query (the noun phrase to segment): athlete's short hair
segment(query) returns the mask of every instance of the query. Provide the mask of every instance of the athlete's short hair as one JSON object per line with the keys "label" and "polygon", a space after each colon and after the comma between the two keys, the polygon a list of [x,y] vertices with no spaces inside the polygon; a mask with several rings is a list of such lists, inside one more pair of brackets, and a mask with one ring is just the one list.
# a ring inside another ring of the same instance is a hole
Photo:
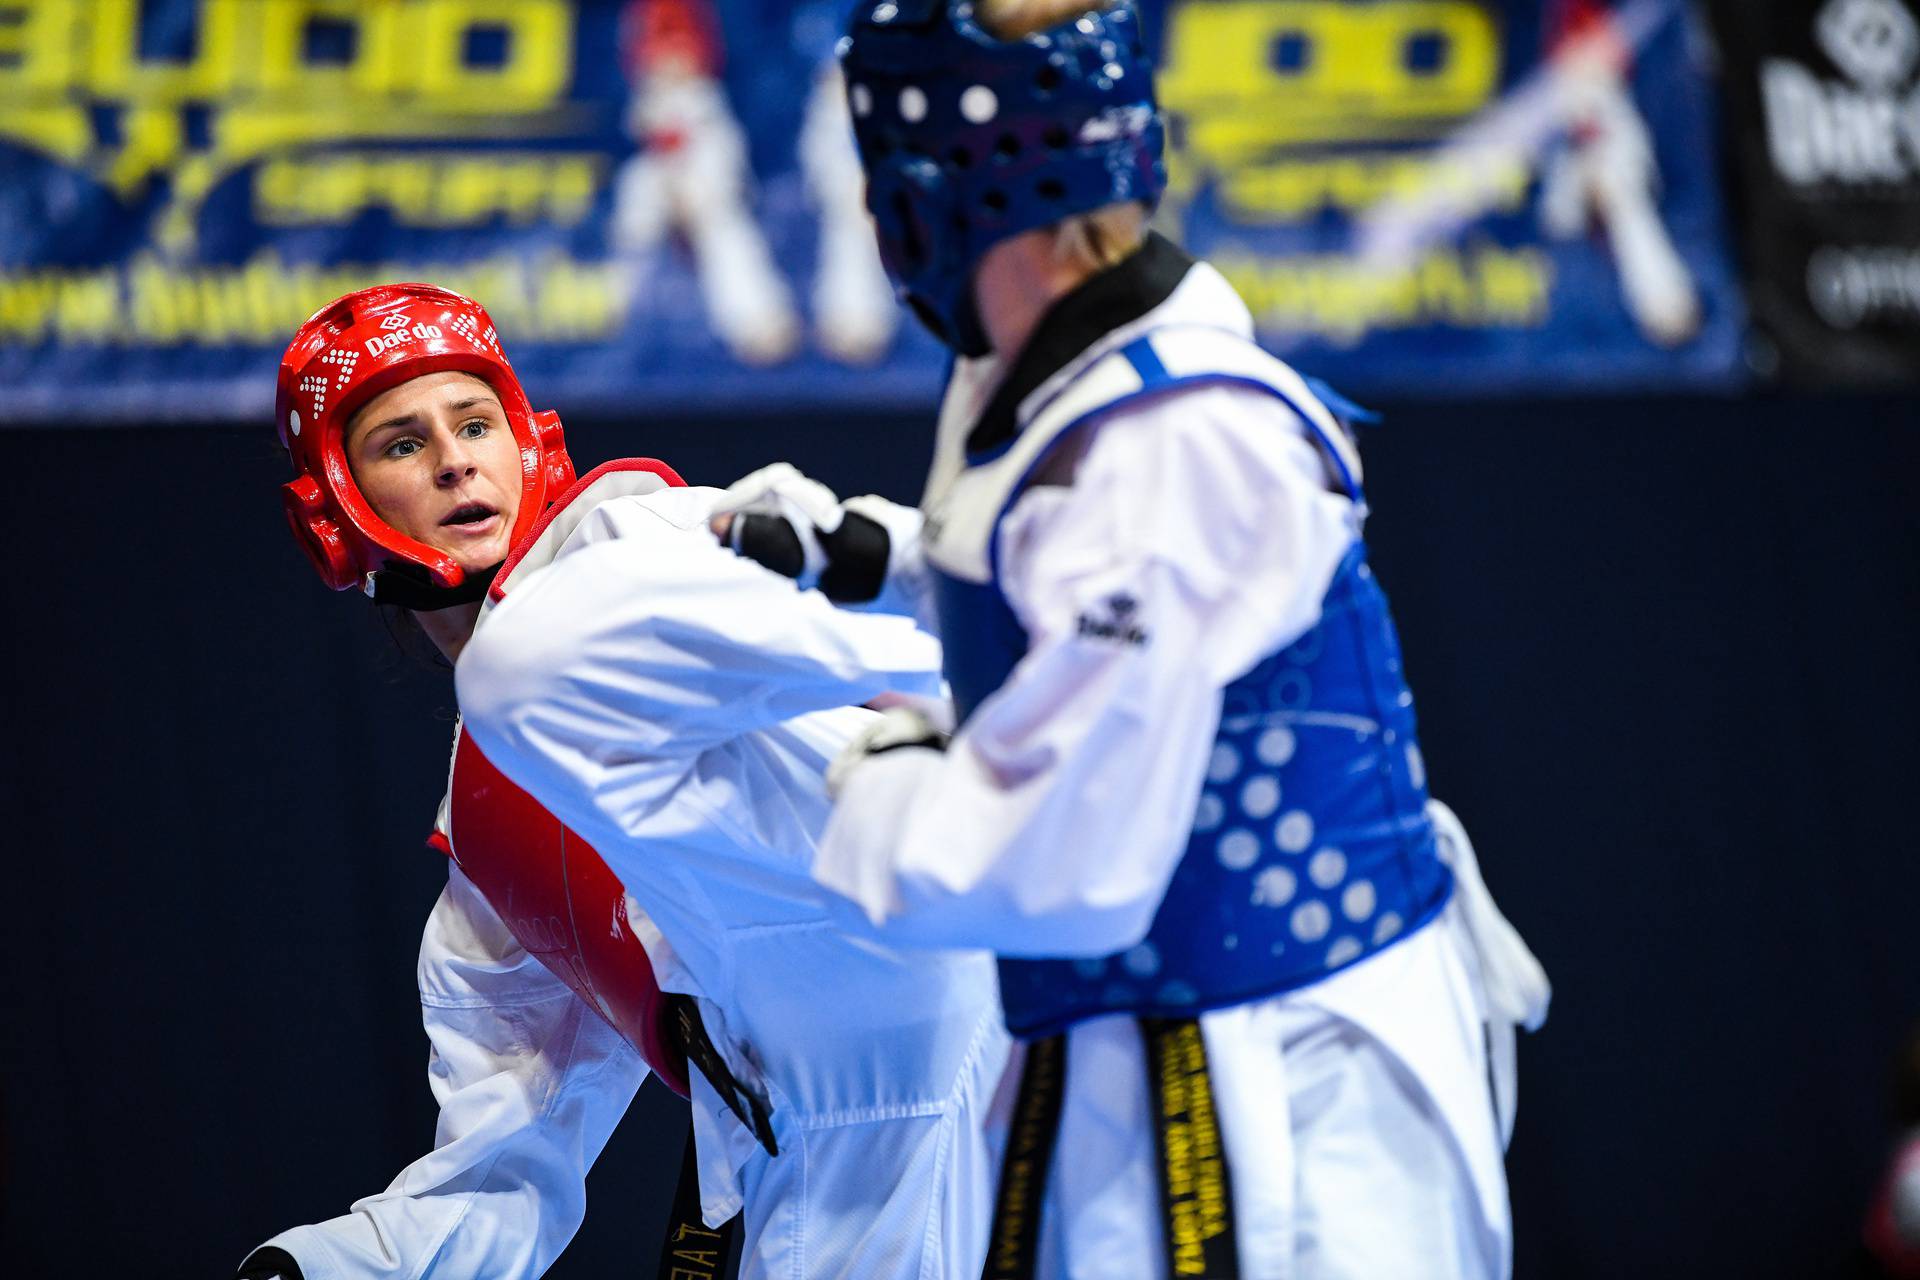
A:
{"label": "athlete's short hair", "polygon": [[1054,225],[1054,251],[1059,261],[1094,273],[1117,265],[1138,250],[1146,237],[1147,209],[1138,201],[1129,201],[1106,205],[1087,213],[1071,216]]}
{"label": "athlete's short hair", "polygon": [[1107,8],[1113,0],[981,0],[977,13],[981,25],[990,33],[1003,40],[1013,40],[1057,26],[1072,19]]}

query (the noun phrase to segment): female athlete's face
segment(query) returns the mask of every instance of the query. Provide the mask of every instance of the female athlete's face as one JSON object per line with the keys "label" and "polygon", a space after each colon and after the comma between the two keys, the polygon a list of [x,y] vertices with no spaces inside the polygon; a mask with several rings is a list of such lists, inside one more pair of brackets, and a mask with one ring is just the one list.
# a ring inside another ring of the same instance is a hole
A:
{"label": "female athlete's face", "polygon": [[521,492],[521,456],[498,396],[484,380],[466,373],[449,371],[420,376],[386,391],[360,408],[348,423],[344,448],[356,484],[377,515],[399,532],[446,553],[468,572],[486,569],[506,559]]}

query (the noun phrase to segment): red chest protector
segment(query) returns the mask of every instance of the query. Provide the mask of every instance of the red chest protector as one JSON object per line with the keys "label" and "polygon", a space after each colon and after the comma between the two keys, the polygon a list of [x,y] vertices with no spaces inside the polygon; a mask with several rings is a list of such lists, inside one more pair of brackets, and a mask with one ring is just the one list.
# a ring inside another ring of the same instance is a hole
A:
{"label": "red chest protector", "polygon": [[670,1037],[668,1012],[649,959],[629,920],[624,887],[595,850],[495,768],[475,743],[463,732],[456,748],[451,791],[452,856],[520,943],[628,1040],[669,1087],[683,1096],[690,1094],[685,1053]]}
{"label": "red chest protector", "polygon": [[[457,741],[451,784],[451,855],[519,942],[627,1039],[661,1078],[681,1096],[690,1096],[685,1041],[671,1033],[674,1021],[646,953],[629,922],[625,889],[595,849],[504,776],[487,758],[463,731]],[[685,483],[668,466],[650,459],[629,459],[603,465],[581,478],[543,514],[498,573],[491,592],[497,599],[520,562],[542,546],[542,538],[578,496],[603,477],[616,472],[646,472],[661,488]]]}

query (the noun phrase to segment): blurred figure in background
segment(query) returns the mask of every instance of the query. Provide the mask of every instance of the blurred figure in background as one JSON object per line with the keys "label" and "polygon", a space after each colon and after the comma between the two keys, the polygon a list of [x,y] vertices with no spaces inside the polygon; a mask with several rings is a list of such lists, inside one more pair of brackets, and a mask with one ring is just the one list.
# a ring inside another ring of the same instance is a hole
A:
{"label": "blurred figure in background", "polygon": [[638,296],[649,278],[648,258],[671,231],[683,235],[694,256],[704,306],[714,332],[739,360],[756,366],[785,360],[797,350],[802,330],[789,287],[751,210],[752,173],[745,136],[728,103],[720,75],[724,51],[718,22],[708,0],[630,0],[623,15],[622,58],[632,85],[625,128],[640,150],[617,173],[612,228],[613,250],[621,262],[629,297]]}
{"label": "blurred figure in background", "polygon": [[1916,1026],[1907,1038],[1895,1063],[1893,1089],[1893,1118],[1898,1134],[1894,1153],[1870,1213],[1865,1232],[1866,1244],[1887,1275],[1898,1280],[1920,1280],[1920,1026]]}
{"label": "blurred figure in background", "polygon": [[1661,346],[1678,347],[1700,330],[1703,315],[1690,271],[1662,220],[1658,204],[1660,176],[1649,129],[1631,94],[1634,48],[1624,37],[1608,0],[1558,0],[1549,7],[1548,20],[1553,99],[1565,131],[1544,165],[1541,220],[1549,236],[1571,240],[1592,231],[1605,236],[1617,263],[1625,306],[1643,333]]}
{"label": "blurred figure in background", "polygon": [[844,82],[836,59],[829,57],[821,64],[808,99],[799,145],[799,156],[809,196],[814,201],[819,219],[819,248],[812,298],[818,340],[826,354],[848,363],[871,363],[885,354],[897,332],[900,310],[880,259],[864,197],[864,178],[854,146]]}

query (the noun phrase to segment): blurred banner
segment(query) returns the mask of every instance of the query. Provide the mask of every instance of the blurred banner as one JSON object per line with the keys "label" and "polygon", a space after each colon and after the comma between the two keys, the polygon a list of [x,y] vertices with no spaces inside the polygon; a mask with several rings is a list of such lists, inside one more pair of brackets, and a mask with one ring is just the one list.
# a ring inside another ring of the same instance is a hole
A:
{"label": "blurred banner", "polygon": [[1773,343],[1787,377],[1810,383],[1880,383],[1920,380],[1920,4],[1913,0],[1729,0],[1714,9],[1735,142],[1750,270],[1749,289],[1756,323]]}
{"label": "blurred banner", "polygon": [[[931,404],[944,354],[893,305],[870,240],[832,49],[849,0],[28,0],[0,7],[0,419],[38,423],[265,417],[279,344],[329,297],[374,280],[427,279],[472,293],[493,310],[535,400],[567,409],[631,416],[690,409],[840,412]],[[1425,0],[1177,0],[1149,7],[1163,50],[1162,94],[1177,145],[1165,222],[1242,288],[1272,349],[1362,395],[1714,386],[1737,377],[1740,312],[1723,246],[1706,96],[1680,0],[1565,1]]]}
{"label": "blurred banner", "polygon": [[1730,385],[1739,378],[1742,310],[1725,247],[1708,85],[1698,65],[1701,43],[1680,0],[1502,0],[1219,0],[1172,4],[1163,30],[1161,94],[1177,138],[1169,216],[1191,247],[1216,263],[1249,301],[1264,342],[1280,355],[1351,389],[1409,395]]}

